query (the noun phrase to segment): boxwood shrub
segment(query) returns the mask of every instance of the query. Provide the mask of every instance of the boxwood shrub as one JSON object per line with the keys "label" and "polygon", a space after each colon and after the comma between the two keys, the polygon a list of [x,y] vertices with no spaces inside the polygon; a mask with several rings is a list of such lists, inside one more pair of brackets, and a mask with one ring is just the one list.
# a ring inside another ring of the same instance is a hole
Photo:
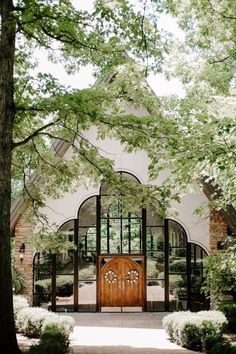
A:
{"label": "boxwood shrub", "polygon": [[29,337],[39,338],[42,332],[49,325],[57,325],[63,328],[64,332],[69,335],[69,334],[73,329],[75,323],[74,319],[70,316],[66,315],[61,315],[54,313],[42,308],[34,307],[27,307],[29,308],[24,308],[19,311],[16,321],[16,326],[18,331]]}
{"label": "boxwood shrub", "polygon": [[181,346],[197,351],[202,351],[205,337],[211,335],[217,335],[221,336],[225,327],[227,323],[227,319],[223,313],[219,311],[200,311],[196,313],[192,313],[189,311],[184,311],[180,312],[175,312],[164,317],[162,323],[163,321],[163,326],[169,335],[171,339]]}

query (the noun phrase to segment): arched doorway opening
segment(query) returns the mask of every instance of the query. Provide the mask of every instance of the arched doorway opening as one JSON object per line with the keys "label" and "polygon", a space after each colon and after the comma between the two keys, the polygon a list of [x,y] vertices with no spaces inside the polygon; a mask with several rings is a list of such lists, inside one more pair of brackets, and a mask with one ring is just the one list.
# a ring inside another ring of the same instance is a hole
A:
{"label": "arched doorway opening", "polygon": [[[60,229],[65,235],[66,239],[74,242],[77,250],[61,253],[53,256],[40,254],[34,257],[34,303],[47,306],[50,298],[52,311],[95,311],[128,308],[138,308],[147,311],[199,310],[206,308],[206,302],[200,291],[204,276],[204,260],[207,255],[203,248],[196,244],[188,242],[186,233],[182,225],[174,220],[161,218],[156,210],[131,208],[128,210],[124,207],[122,194],[118,197],[109,192],[109,186],[105,183],[101,186],[99,195],[90,197],[82,203],[79,209],[77,218],[66,222]],[[119,172],[119,179],[140,183],[134,176],[124,172]]]}

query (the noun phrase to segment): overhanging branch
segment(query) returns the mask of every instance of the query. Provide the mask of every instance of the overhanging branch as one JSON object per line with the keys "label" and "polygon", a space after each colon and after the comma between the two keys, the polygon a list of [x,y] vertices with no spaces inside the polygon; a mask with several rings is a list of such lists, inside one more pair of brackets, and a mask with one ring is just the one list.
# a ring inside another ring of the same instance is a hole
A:
{"label": "overhanging branch", "polygon": [[45,130],[50,127],[55,125],[59,120],[58,120],[49,123],[43,126],[36,130],[26,138],[24,140],[17,142],[12,142],[12,151],[15,148],[26,144],[34,138],[39,135],[39,133]]}

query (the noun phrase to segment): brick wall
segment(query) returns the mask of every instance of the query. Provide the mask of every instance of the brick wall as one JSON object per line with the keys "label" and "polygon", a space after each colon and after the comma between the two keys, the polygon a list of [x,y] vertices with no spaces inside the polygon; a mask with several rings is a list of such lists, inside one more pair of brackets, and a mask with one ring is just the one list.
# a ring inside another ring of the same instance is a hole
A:
{"label": "brick wall", "polygon": [[[23,215],[16,224],[15,229],[15,260],[16,268],[21,275],[23,275],[26,285],[25,290],[24,288],[23,294],[27,296],[28,300],[32,303],[32,296],[33,274],[33,259],[34,253],[32,247],[32,241],[31,243],[33,230],[32,224],[27,221],[27,216]],[[19,250],[23,242],[25,245],[25,252],[23,255],[23,260],[21,261],[19,257]]]}
{"label": "brick wall", "polygon": [[218,211],[213,210],[211,211],[210,212],[210,218],[209,231],[209,235],[210,239],[209,240],[209,245],[210,253],[213,253],[217,250],[217,246],[218,242],[223,241],[225,237],[227,234],[227,225],[224,219]]}

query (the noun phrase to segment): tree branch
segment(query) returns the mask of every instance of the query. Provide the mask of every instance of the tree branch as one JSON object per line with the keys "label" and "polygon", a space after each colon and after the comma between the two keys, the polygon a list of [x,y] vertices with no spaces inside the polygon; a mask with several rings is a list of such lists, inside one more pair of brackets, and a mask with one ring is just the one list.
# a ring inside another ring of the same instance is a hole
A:
{"label": "tree branch", "polygon": [[231,56],[228,56],[224,57],[224,58],[212,61],[210,61],[210,64],[220,63],[225,61],[229,59],[230,57]]}
{"label": "tree branch", "polygon": [[43,126],[36,130],[26,138],[24,140],[17,142],[12,142],[12,150],[17,147],[27,144],[27,143],[38,135],[39,135],[39,133],[56,124],[56,122],[59,122],[59,120],[55,120],[57,121],[51,122]]}
{"label": "tree branch", "polygon": [[210,7],[212,10],[214,12],[221,16],[221,17],[225,19],[236,20],[236,17],[232,16],[228,16],[219,11],[216,10],[213,6],[211,2],[211,0],[208,0],[208,4],[209,2]]}

